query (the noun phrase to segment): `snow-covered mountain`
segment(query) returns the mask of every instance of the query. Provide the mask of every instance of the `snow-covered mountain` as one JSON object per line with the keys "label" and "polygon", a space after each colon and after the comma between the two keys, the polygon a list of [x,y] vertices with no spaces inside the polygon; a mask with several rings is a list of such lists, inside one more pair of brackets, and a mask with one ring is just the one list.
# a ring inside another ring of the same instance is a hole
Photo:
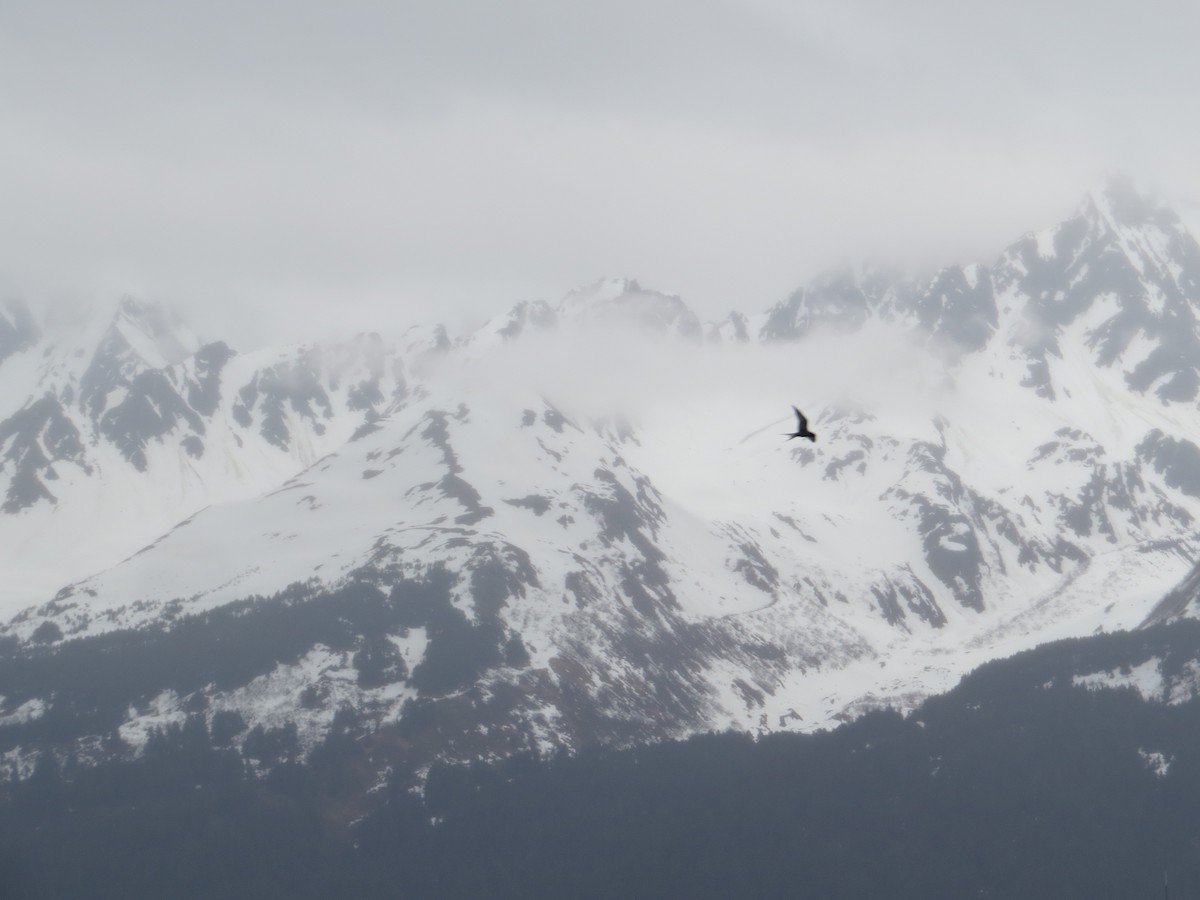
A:
{"label": "snow-covered mountain", "polygon": [[3,546],[8,609],[114,563],[205,505],[257,496],[345,442],[381,406],[404,392],[378,341],[366,336],[351,346],[294,348],[284,351],[237,354],[221,342],[205,344],[161,306],[124,297],[113,309],[84,315],[59,312],[39,332],[26,308],[11,306],[9,352],[0,358],[0,416],[0,542]]}
{"label": "snow-covered mountain", "polygon": [[[89,723],[54,732],[84,751],[110,732],[136,748],[150,728],[194,714],[236,713],[247,727],[296,725],[302,746],[319,741],[342,710],[368,721],[388,764],[493,755],[525,747],[650,740],[715,728],[820,728],[885,702],[902,706],[948,687],[972,665],[1053,638],[1138,626],[1192,569],[1200,510],[1200,327],[1200,247],[1175,216],[1118,180],[1093,193],[1067,222],[1017,241],[992,264],[948,268],[923,281],[871,270],[832,273],[763,313],[703,324],[680,299],[625,281],[602,281],[552,304],[527,302],[457,338],[436,327],[338,344],[237,353],[222,343],[203,344],[162,308],[126,299],[105,316],[43,322],[17,305],[0,310],[0,566],[5,575],[0,679],[0,749],[19,765],[38,726],[67,702],[89,709]],[[86,700],[88,649],[142,661],[139,676]],[[793,402],[808,411],[817,442],[785,441]],[[74,674],[35,678],[32,661]],[[1171,616],[1194,611],[1176,595]]]}

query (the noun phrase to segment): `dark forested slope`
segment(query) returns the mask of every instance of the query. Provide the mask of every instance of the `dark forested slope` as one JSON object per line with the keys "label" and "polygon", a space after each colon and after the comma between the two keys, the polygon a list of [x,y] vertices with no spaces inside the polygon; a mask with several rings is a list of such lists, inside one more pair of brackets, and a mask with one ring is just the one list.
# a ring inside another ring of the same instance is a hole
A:
{"label": "dark forested slope", "polygon": [[[354,773],[370,752],[371,738],[347,715],[310,760],[294,761],[287,732],[264,733],[237,752],[198,718],[153,740],[141,759],[87,768],[45,761],[31,779],[8,785],[0,812],[0,864],[6,897],[311,897],[355,894],[366,897],[1046,897],[1158,897],[1167,871],[1177,897],[1200,892],[1200,703],[1190,696],[1200,650],[1200,623],[1184,622],[1148,630],[1052,644],[984,667],[907,718],[884,711],[826,734],[773,736],[713,735],[626,751],[586,751],[572,757],[516,758],[502,764],[433,768],[422,799],[399,782],[376,794],[374,807],[354,822]],[[1098,674],[1111,685],[1140,678],[1141,688],[1087,689],[1080,678]],[[1157,697],[1149,672],[1171,693]]]}

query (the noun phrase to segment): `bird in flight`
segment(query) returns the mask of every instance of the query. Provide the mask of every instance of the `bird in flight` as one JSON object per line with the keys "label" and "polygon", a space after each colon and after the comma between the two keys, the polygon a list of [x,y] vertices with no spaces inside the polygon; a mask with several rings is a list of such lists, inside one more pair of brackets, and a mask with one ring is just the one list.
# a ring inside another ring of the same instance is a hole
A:
{"label": "bird in flight", "polygon": [[797,407],[793,406],[793,409],[797,417],[797,430],[793,433],[787,435],[788,439],[797,438],[807,438],[815,443],[817,435],[808,429],[808,421],[805,416]]}

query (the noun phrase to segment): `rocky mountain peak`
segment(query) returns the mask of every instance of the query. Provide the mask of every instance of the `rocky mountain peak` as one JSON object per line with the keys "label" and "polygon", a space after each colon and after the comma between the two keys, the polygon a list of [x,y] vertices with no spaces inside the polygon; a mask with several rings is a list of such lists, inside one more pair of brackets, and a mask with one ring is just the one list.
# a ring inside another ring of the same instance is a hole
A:
{"label": "rocky mountain peak", "polygon": [[910,315],[916,289],[902,273],[868,263],[856,266],[843,266],[823,273],[768,310],[759,337],[767,342],[798,341],[820,327],[842,332],[856,332],[872,317],[887,320]]}
{"label": "rocky mountain peak", "polygon": [[650,334],[671,335],[692,339],[700,339],[702,332],[700,320],[679,296],[642,288],[635,279],[621,278],[617,279],[604,279],[571,292],[558,304],[556,312],[561,321],[578,324],[619,326],[637,324]]}
{"label": "rocky mountain peak", "polygon": [[540,301],[520,301],[503,314],[489,319],[486,323],[465,339],[464,345],[482,347],[517,339],[532,332],[552,329],[558,322],[558,314],[550,304]]}
{"label": "rocky mountain peak", "polygon": [[1080,207],[1080,214],[1097,228],[1107,228],[1114,231],[1141,228],[1150,225],[1177,221],[1177,217],[1169,208],[1159,205],[1150,194],[1140,191],[1130,177],[1123,175],[1114,175],[1090,191]]}
{"label": "rocky mountain peak", "polygon": [[91,361],[79,379],[78,392],[80,406],[95,420],[105,413],[115,392],[123,392],[139,377],[179,364],[199,350],[200,342],[176,311],[160,303],[126,296],[121,298],[94,348],[83,348],[91,354]]}
{"label": "rocky mountain peak", "polygon": [[200,349],[201,342],[176,309],[159,302],[142,300],[127,295],[120,300],[109,330],[120,335],[131,350],[148,366],[159,368],[180,363]]}
{"label": "rocky mountain peak", "polygon": [[1196,310],[1200,297],[1200,247],[1175,213],[1136,191],[1127,179],[1116,178],[1089,194],[1075,215],[1051,229],[1026,235],[1006,250],[993,269],[994,286],[1000,305],[1012,313],[1004,329],[1009,343],[1020,348],[1028,360],[1026,383],[1048,398],[1058,396],[1053,361],[1063,356],[1066,340],[1083,345],[1101,368],[1120,367],[1132,388],[1140,392],[1152,391],[1165,401],[1194,400],[1200,380],[1193,362],[1200,347]]}

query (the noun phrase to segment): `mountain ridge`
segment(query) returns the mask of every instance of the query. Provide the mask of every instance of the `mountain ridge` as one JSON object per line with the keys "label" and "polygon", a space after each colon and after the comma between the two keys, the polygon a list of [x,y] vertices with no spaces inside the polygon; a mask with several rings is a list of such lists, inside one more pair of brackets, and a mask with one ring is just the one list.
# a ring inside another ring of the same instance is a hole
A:
{"label": "mountain ridge", "polygon": [[[74,513],[88,502],[102,515],[108,500],[99,483],[158,518],[108,521],[114,539],[50,592],[38,586],[10,605],[0,633],[38,655],[112,635],[168,633],[182,621],[218,623],[235,604],[290,609],[356,591],[381,610],[378,630],[315,632],[306,646],[260,659],[249,682],[218,688],[149,679],[118,728],[132,747],[192,703],[269,728],[297,722],[306,746],[318,741],[341,705],[369,711],[379,728],[418,729],[435,755],[676,737],[713,728],[817,730],[881,705],[910,706],[982,661],[1049,639],[1140,625],[1191,569],[1200,535],[1200,449],[1187,436],[1200,422],[1195,403],[1200,350],[1200,249],[1171,212],[1131,197],[1114,181],[1061,225],[1019,238],[994,264],[947,267],[922,284],[871,270],[826,275],[764,313],[702,324],[678,297],[612,278],[571,293],[558,304],[523,303],[457,340],[435,326],[337,344],[241,353],[174,333],[161,315],[124,305],[92,355],[57,348],[33,366],[31,347],[0,362],[0,386],[22,364],[45,393],[0,420],[0,481],[10,497],[0,527],[36,543],[51,529],[90,536],[96,520]],[[810,412],[819,442],[786,448],[776,435],[795,402]],[[0,703],[0,718],[38,699],[13,695]]]}

